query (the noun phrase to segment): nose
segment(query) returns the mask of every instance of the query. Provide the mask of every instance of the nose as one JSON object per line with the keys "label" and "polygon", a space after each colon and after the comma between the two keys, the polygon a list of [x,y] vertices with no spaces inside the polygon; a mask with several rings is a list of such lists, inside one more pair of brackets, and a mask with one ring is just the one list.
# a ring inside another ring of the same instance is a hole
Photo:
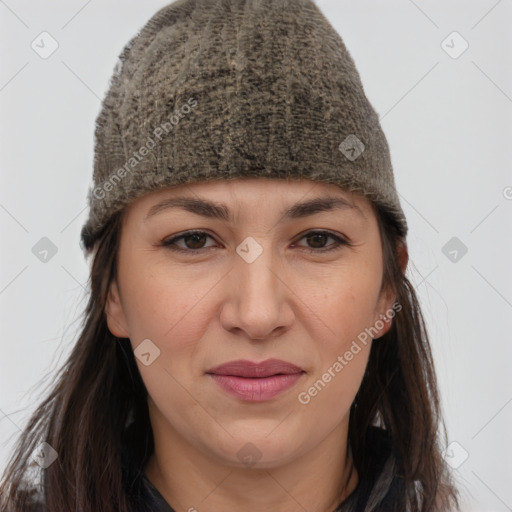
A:
{"label": "nose", "polygon": [[[254,260],[254,252],[251,257],[246,258],[243,251],[238,252],[243,255],[236,258],[232,269],[227,276],[225,283],[225,296],[220,317],[222,326],[228,331],[242,333],[251,340],[262,340],[280,335],[291,327],[294,317],[292,304],[294,295],[292,291],[291,283],[287,282],[287,277],[283,267],[272,253],[271,248],[261,249]],[[250,250],[254,251],[254,246]]]}

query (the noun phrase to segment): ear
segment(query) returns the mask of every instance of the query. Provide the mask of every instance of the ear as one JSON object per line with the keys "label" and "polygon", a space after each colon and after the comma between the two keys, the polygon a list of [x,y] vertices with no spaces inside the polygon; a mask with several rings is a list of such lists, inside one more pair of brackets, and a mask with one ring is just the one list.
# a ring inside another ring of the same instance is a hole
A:
{"label": "ear", "polygon": [[399,243],[398,241],[397,252],[399,264],[402,274],[405,274],[406,268],[409,260],[407,244],[405,240],[400,239]]}
{"label": "ear", "polygon": [[[396,304],[396,296],[391,290],[387,289],[382,291],[382,292],[375,310],[374,322],[372,325],[378,332],[372,337],[376,339],[380,338],[390,330],[394,317],[398,311],[402,310],[402,305]],[[401,240],[400,241],[397,247],[397,253],[398,261],[402,274],[404,274],[408,263],[408,249],[405,241]]]}
{"label": "ear", "polygon": [[107,324],[110,332],[115,336],[121,338],[128,338],[129,336],[125,314],[120,298],[119,290],[116,282],[112,281],[109,290],[105,311],[107,319]]}

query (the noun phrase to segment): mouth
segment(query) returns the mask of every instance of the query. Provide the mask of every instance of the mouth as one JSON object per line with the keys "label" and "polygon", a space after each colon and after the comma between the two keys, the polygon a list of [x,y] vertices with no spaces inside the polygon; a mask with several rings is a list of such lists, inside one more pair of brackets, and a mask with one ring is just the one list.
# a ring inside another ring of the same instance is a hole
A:
{"label": "mouth", "polygon": [[278,375],[288,375],[300,373],[305,370],[289,362],[277,359],[269,359],[259,363],[246,360],[237,360],[222,364],[207,371],[208,374],[231,376],[250,378],[263,378]]}
{"label": "mouth", "polygon": [[282,360],[272,359],[259,363],[243,360],[232,361],[213,368],[206,372],[220,387],[224,391],[228,394],[244,401],[259,402],[270,400],[291,387],[305,374],[304,370],[296,365]]}

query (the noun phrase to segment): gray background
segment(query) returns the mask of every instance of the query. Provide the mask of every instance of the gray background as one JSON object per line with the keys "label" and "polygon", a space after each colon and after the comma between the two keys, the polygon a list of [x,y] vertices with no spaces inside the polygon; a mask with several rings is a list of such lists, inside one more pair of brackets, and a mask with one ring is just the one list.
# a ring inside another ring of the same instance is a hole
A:
{"label": "gray background", "polygon": [[[359,69],[367,95],[379,114],[390,145],[398,190],[410,226],[409,247],[411,262],[408,273],[419,294],[433,344],[450,443],[447,455],[463,491],[465,511],[512,511],[512,345],[510,331],[512,316],[511,240],[512,198],[512,77],[511,0],[445,1],[382,0],[362,1],[318,0],[318,4],[343,38]],[[0,2],[1,65],[0,86],[0,136],[1,160],[0,219],[1,239],[0,308],[2,356],[0,360],[0,467],[4,467],[8,452],[43,390],[41,380],[62,364],[74,341],[85,303],[88,266],[78,245],[80,228],[86,217],[86,194],[92,174],[94,122],[120,49],[166,1],[76,0],[42,2],[9,0]],[[43,30],[59,43],[56,51],[44,60],[30,45],[41,44]],[[32,251],[35,245],[46,236],[58,250],[43,263]],[[470,46],[459,56],[464,39]]]}

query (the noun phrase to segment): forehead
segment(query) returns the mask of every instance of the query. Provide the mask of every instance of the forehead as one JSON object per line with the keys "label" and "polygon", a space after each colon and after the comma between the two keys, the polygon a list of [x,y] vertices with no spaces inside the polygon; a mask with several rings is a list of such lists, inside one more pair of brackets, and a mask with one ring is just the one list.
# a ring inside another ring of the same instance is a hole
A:
{"label": "forehead", "polygon": [[[218,180],[177,185],[146,193],[131,203],[127,209],[149,217],[163,209],[175,206],[190,210],[189,206],[199,206],[201,201],[221,207],[216,216],[226,216],[227,221],[231,210],[254,208],[261,213],[261,207],[283,211],[283,207],[291,207],[297,204],[297,208],[287,211],[292,216],[304,216],[309,208],[313,214],[315,210],[353,210],[365,217],[372,213],[373,207],[370,201],[360,194],[332,184],[309,180],[294,180],[259,178],[246,178],[242,179]],[[333,208],[326,207],[330,203]],[[301,210],[299,203],[304,206]]]}

